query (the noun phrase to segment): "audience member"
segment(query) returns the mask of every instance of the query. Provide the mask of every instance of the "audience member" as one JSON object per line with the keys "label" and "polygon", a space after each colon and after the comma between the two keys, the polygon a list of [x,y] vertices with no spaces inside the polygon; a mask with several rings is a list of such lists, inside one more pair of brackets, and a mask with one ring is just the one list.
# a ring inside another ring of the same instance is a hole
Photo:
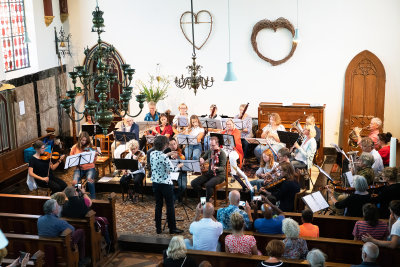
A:
{"label": "audience member", "polygon": [[300,232],[299,236],[302,237],[315,237],[315,238],[319,237],[319,227],[316,225],[312,224],[313,217],[313,213],[310,209],[306,209],[302,211],[302,220],[303,224],[299,226],[300,230]]}
{"label": "audience member", "polygon": [[71,225],[67,222],[58,218],[60,207],[54,199],[49,199],[43,204],[44,215],[40,216],[37,223],[38,231],[38,236],[53,237],[58,237],[62,232],[68,228],[73,231],[72,236],[72,243],[78,245],[79,255],[79,266],[85,266],[91,263],[90,258],[85,258],[85,235],[83,229],[76,229]]}
{"label": "audience member", "polygon": [[362,248],[362,263],[359,265],[352,265],[352,267],[363,266],[379,267],[380,266],[376,264],[376,259],[378,258],[379,254],[379,247],[374,244],[370,242],[368,242],[364,244]]}
{"label": "audience member", "polygon": [[211,263],[208,261],[202,261],[199,265],[199,267],[212,267]]}
{"label": "audience member", "polygon": [[387,223],[379,220],[379,212],[377,207],[374,204],[368,203],[362,207],[362,209],[364,220],[357,221],[354,227],[353,232],[354,240],[361,240],[362,236],[366,234],[366,233],[370,234],[374,238],[380,240],[384,240],[389,235]]}
{"label": "audience member", "polygon": [[388,207],[389,207],[389,203],[393,200],[400,200],[400,183],[397,182],[397,177],[398,171],[396,167],[387,167],[382,172],[383,176],[382,178],[387,181],[388,185],[384,187],[383,187],[378,196],[374,201],[375,202],[379,203],[380,205],[379,209],[380,217],[383,218],[387,219],[390,215]]}
{"label": "audience member", "polygon": [[225,252],[230,253],[242,254],[251,255],[257,255],[258,253],[255,237],[251,235],[243,235],[244,223],[244,219],[242,215],[238,212],[234,212],[230,217],[230,222],[232,226],[232,234],[227,235],[225,238]]}
{"label": "audience member", "polygon": [[306,258],[309,263],[311,267],[323,267],[325,266],[325,262],[327,257],[325,253],[318,249],[311,249],[313,250],[309,251],[306,257]]}
{"label": "audience member", "polygon": [[327,187],[330,193],[330,197],[333,203],[336,208],[341,209],[348,208],[344,216],[362,217],[362,206],[367,203],[371,203],[371,198],[367,190],[368,186],[367,180],[363,177],[355,174],[353,183],[356,191],[341,201],[337,201],[335,197],[331,188]]}
{"label": "audience member", "polygon": [[284,267],[288,265],[279,260],[281,259],[283,252],[284,254],[285,247],[284,243],[280,240],[272,239],[274,240],[269,241],[266,247],[267,256],[269,256],[269,258],[268,259],[258,263],[257,267],[276,267],[274,266]]}
{"label": "audience member", "polygon": [[61,207],[66,203],[67,199],[67,198],[64,192],[58,192],[51,195],[51,199],[55,199],[56,200],[58,205]]}
{"label": "audience member", "polygon": [[240,198],[240,193],[236,190],[234,190],[229,193],[229,198],[230,204],[229,206],[224,208],[220,208],[217,212],[217,220],[222,223],[223,229],[226,230],[232,229],[230,218],[231,216],[234,212],[238,212],[243,216],[245,224],[245,228],[247,229],[251,229],[252,225],[252,221],[253,221],[251,213],[251,209],[248,203],[246,202],[244,209],[246,210],[243,210],[239,209],[238,204],[239,206]]}
{"label": "audience member", "polygon": [[187,251],[184,240],[182,236],[174,236],[171,240],[169,244],[168,248],[163,254],[163,267],[197,267],[197,265],[195,261],[190,257],[186,255]]}
{"label": "audience member", "polygon": [[[262,204],[261,209],[263,213],[264,218],[260,218],[255,220],[254,222],[254,226],[255,230],[261,233],[270,234],[282,234],[282,221],[283,221],[285,217],[282,211],[278,207],[271,203],[269,199],[265,198],[266,203]],[[274,216],[274,211],[278,215]],[[257,211],[255,211],[255,214],[257,214]]]}
{"label": "audience member", "polygon": [[285,236],[283,242],[285,245],[285,250],[282,258],[293,259],[303,259],[306,257],[308,250],[307,244],[305,240],[299,237],[299,233],[300,231],[299,226],[297,222],[290,218],[285,218],[283,221],[282,230]]}
{"label": "audience member", "polygon": [[[63,217],[76,218],[84,218],[89,210],[89,208],[86,204],[85,202],[85,198],[90,199],[86,194],[84,194],[84,190],[82,189],[77,189],[72,186],[68,186],[64,191],[65,195],[67,196],[68,200],[63,206],[62,211],[62,213],[61,213]],[[79,192],[82,192],[83,194],[80,195]]]}
{"label": "audience member", "polygon": [[[0,231],[0,266],[1,266],[3,259],[7,256],[8,250],[7,252],[6,246],[8,245],[8,241],[1,230]],[[16,259],[10,264],[4,267],[18,267],[16,266],[26,267],[28,263],[30,257],[30,253],[26,253],[24,257],[22,259],[19,257]]]}
{"label": "audience member", "polygon": [[395,248],[400,247],[400,200],[394,200],[390,202],[389,207],[390,212],[389,227],[390,233],[389,240],[387,241],[378,240],[372,237],[370,234],[366,233],[361,239],[365,242],[371,242],[379,246],[384,247]]}
{"label": "audience member", "polygon": [[[213,216],[214,210],[214,206],[208,202],[202,207],[200,202],[196,208],[196,212],[194,220],[190,226],[189,231],[193,236],[193,240],[185,239],[185,242],[187,249],[201,250],[210,251],[219,251],[218,240],[223,231],[223,228],[221,223],[215,220]],[[201,220],[201,211],[203,213],[203,217]]]}

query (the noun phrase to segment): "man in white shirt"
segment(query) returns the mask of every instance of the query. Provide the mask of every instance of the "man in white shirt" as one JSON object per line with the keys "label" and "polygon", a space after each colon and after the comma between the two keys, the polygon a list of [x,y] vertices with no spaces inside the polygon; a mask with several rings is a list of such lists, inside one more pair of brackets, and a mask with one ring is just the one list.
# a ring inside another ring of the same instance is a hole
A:
{"label": "man in white shirt", "polygon": [[[190,226],[189,231],[193,236],[193,240],[185,239],[187,249],[201,250],[208,251],[219,251],[220,246],[218,243],[219,236],[222,234],[223,230],[222,224],[216,220],[213,216],[214,210],[214,206],[208,202],[202,207],[200,202],[196,208],[196,212],[194,220]],[[204,217],[200,220],[201,214],[202,212]]]}
{"label": "man in white shirt", "polygon": [[361,139],[360,145],[363,152],[366,152],[371,154],[374,158],[374,163],[372,166],[373,171],[374,169],[375,175],[375,176],[380,172],[382,171],[384,167],[382,158],[381,157],[379,153],[374,148],[374,143],[371,138],[367,137]]}

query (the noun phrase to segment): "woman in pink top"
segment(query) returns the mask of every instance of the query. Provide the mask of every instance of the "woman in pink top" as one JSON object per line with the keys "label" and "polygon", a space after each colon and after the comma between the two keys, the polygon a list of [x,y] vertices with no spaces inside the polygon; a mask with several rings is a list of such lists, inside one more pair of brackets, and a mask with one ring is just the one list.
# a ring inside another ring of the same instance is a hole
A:
{"label": "woman in pink top", "polygon": [[258,253],[256,242],[254,236],[248,235],[243,235],[244,222],[244,218],[240,213],[236,212],[231,215],[230,221],[232,226],[233,233],[226,236],[225,241],[225,252],[229,253],[233,253],[251,255],[257,255]]}

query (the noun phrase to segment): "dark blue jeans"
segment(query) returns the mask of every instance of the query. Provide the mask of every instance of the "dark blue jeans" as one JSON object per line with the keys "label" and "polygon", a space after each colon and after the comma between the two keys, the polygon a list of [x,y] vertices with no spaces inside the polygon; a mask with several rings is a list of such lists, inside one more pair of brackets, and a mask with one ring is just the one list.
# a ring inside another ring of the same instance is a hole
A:
{"label": "dark blue jeans", "polygon": [[156,230],[161,232],[161,221],[162,213],[163,201],[165,198],[167,215],[168,226],[170,230],[176,229],[175,211],[173,197],[173,185],[158,183],[153,182],[153,190],[156,202],[155,211],[155,216]]}

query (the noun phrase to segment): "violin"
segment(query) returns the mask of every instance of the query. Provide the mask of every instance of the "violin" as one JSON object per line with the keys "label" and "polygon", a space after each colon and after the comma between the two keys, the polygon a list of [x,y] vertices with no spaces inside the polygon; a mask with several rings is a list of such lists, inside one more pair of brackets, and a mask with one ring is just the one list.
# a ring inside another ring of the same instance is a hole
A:
{"label": "violin", "polygon": [[279,179],[270,183],[269,184],[264,186],[264,190],[265,188],[266,190],[276,186],[276,185],[281,184],[284,180],[285,182],[286,178],[283,178]]}
{"label": "violin", "polygon": [[177,150],[177,151],[179,159],[184,160],[185,160],[185,155],[183,155],[182,151],[179,147]]}
{"label": "violin", "polygon": [[60,153],[58,152],[54,152],[50,153],[48,152],[44,152],[44,153],[40,155],[40,159],[43,160],[50,160],[55,161],[60,159]]}
{"label": "violin", "polygon": [[[334,187],[334,191],[341,193],[345,193],[350,194],[355,192],[355,188],[353,187],[345,187],[337,185],[335,186]],[[368,186],[367,192],[368,191],[373,191],[377,189],[379,189],[387,185],[386,183],[378,183],[380,184],[375,184]]]}

